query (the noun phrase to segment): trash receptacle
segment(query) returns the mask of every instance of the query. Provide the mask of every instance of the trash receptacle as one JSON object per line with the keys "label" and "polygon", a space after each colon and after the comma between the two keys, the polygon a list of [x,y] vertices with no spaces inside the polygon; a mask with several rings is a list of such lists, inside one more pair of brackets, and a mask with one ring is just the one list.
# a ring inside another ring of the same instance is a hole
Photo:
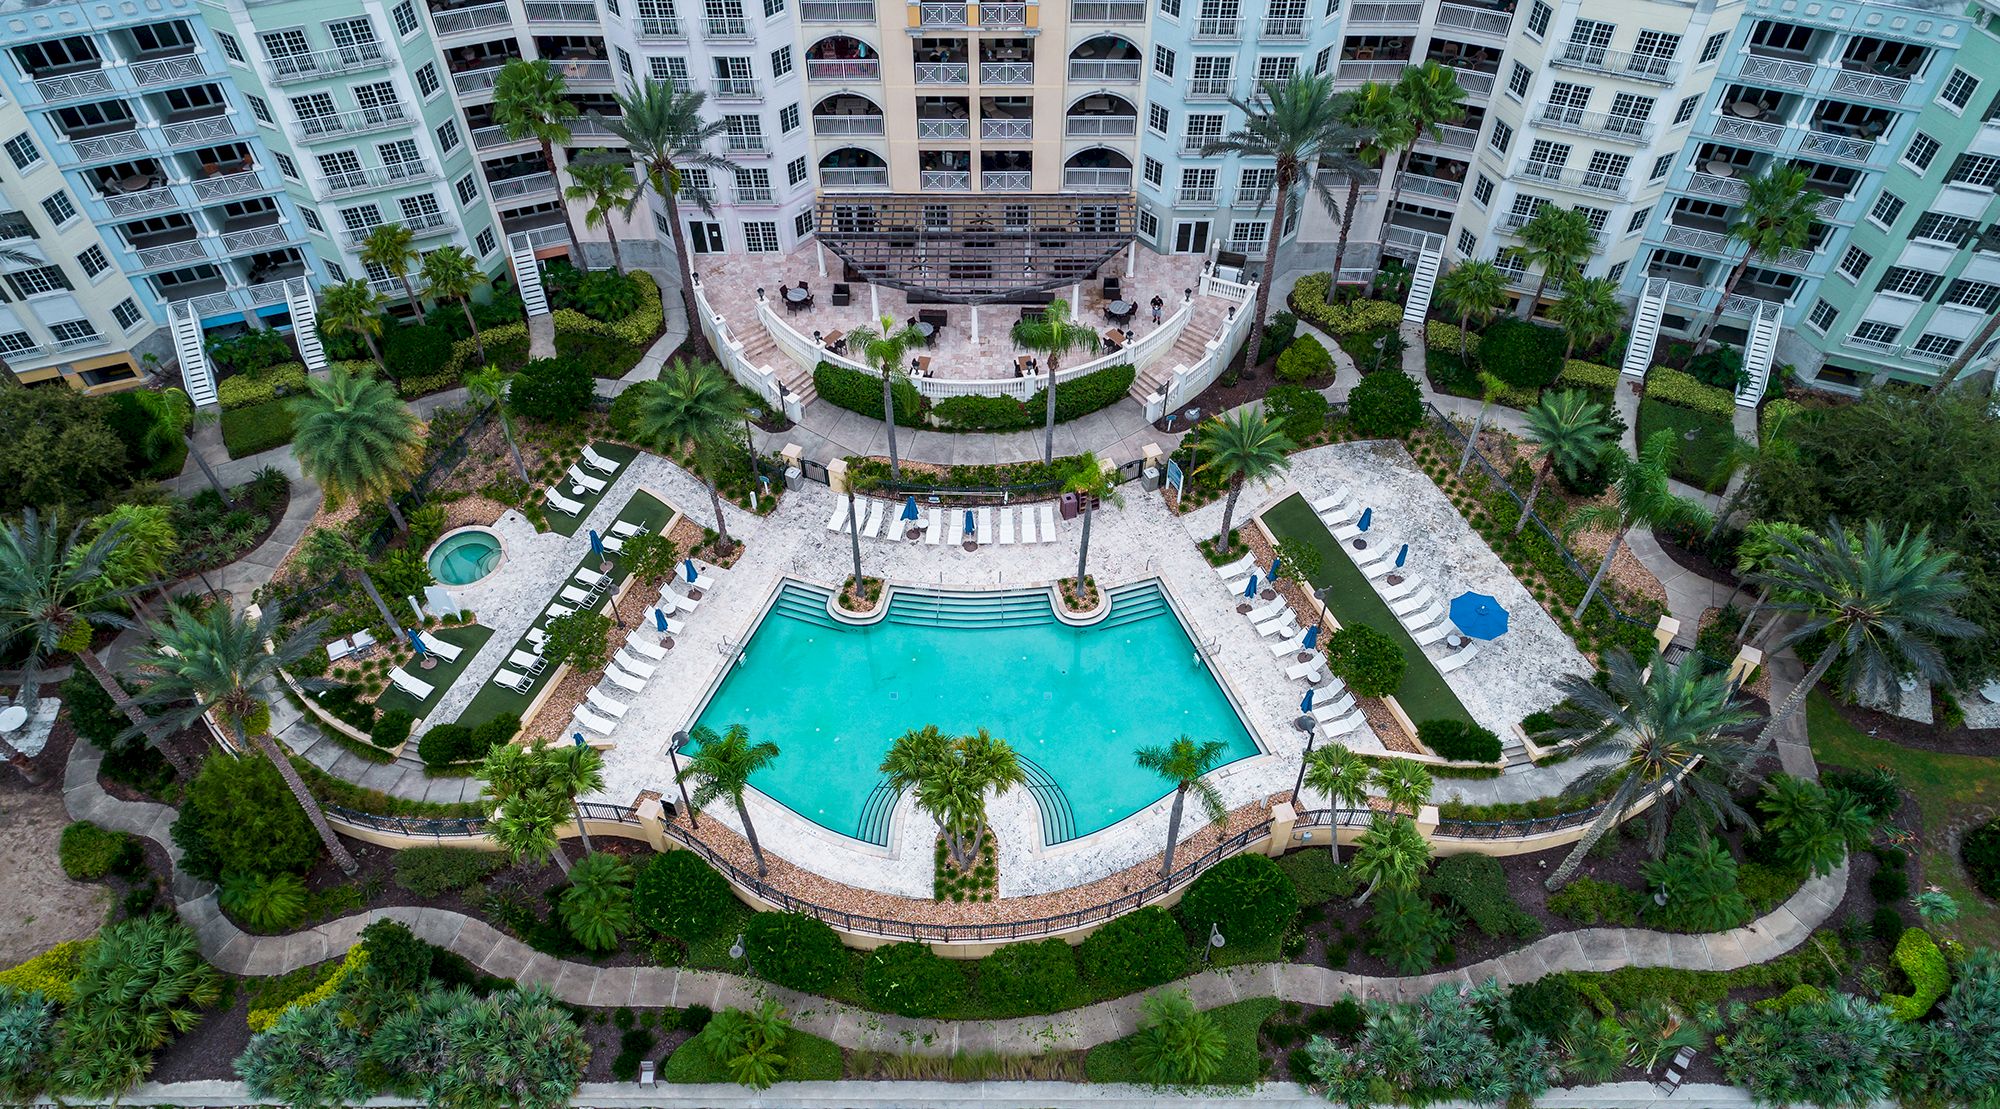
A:
{"label": "trash receptacle", "polygon": [[1081,510],[1078,495],[1074,492],[1064,492],[1061,498],[1059,510],[1062,518],[1066,520],[1077,518]]}
{"label": "trash receptacle", "polygon": [[1158,467],[1146,467],[1141,473],[1142,489],[1147,492],[1153,492],[1158,490],[1160,486],[1160,472]]}
{"label": "trash receptacle", "polygon": [[787,491],[797,491],[802,487],[803,481],[802,468],[792,465],[785,470],[785,483]]}

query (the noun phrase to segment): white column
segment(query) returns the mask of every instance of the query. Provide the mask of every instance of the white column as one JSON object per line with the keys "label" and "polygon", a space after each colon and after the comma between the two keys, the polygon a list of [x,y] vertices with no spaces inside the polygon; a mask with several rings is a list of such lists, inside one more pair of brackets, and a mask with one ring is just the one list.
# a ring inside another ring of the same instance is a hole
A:
{"label": "white column", "polygon": [[823,279],[828,276],[824,247],[815,237],[815,245],[818,274]]}
{"label": "white column", "polygon": [[870,283],[871,313],[870,326],[878,325],[881,318],[881,312],[879,304],[879,288],[874,284]]}
{"label": "white column", "polygon": [[977,347],[979,340],[979,313],[977,305],[970,305],[970,334],[973,345]]}
{"label": "white column", "polygon": [[1128,244],[1128,254],[1125,272],[1124,276],[1128,278],[1134,277],[1136,273],[1136,240]]}
{"label": "white column", "polygon": [[1077,317],[1077,313],[1080,312],[1081,300],[1081,283],[1073,283],[1072,290],[1072,294],[1070,300],[1070,306],[1073,319]]}

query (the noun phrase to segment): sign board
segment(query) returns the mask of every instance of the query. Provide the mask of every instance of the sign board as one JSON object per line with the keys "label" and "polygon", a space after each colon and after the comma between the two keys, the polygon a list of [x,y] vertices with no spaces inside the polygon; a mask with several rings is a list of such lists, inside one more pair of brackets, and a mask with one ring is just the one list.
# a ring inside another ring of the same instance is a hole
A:
{"label": "sign board", "polygon": [[1167,463],[1166,478],[1167,484],[1174,489],[1177,504],[1185,495],[1185,475],[1179,464],[1170,458]]}

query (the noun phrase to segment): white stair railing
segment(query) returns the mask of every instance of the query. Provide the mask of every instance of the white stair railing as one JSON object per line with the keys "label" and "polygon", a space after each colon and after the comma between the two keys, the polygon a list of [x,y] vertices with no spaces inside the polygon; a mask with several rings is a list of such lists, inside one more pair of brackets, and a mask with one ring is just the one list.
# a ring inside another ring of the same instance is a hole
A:
{"label": "white stair railing", "polygon": [[1653,278],[1648,280],[1637,307],[1621,369],[1622,375],[1643,379],[1650,368],[1666,304],[1668,283],[1665,279]]}
{"label": "white stair railing", "polygon": [[520,291],[527,315],[549,314],[550,309],[541,279],[539,266],[532,241],[525,235],[515,235],[509,239],[510,259],[517,287]]}
{"label": "white stair railing", "polygon": [[1736,395],[1737,406],[1755,408],[1765,391],[1781,328],[1782,306],[1767,302],[1759,309],[1752,323],[1744,360],[1745,378]]}
{"label": "white stair railing", "polygon": [[285,281],[285,297],[292,323],[294,339],[308,373],[320,373],[328,367],[317,324],[315,300],[309,282],[303,278],[292,278]]}
{"label": "white stair railing", "polygon": [[1420,327],[1424,325],[1442,265],[1441,239],[1427,240],[1419,256],[1403,314],[1403,324]]}
{"label": "white stair railing", "polygon": [[200,319],[189,302],[181,301],[170,304],[170,324],[184,389],[192,403],[199,408],[214,406],[219,400],[212,371],[206,359],[203,341],[204,333]]}

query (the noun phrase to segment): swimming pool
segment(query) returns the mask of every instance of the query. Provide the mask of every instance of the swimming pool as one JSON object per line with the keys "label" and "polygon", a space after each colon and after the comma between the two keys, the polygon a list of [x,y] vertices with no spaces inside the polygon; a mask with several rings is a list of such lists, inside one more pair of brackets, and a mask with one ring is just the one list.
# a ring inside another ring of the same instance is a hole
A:
{"label": "swimming pool", "polygon": [[501,543],[496,535],[483,529],[469,528],[446,536],[432,549],[428,558],[429,571],[435,580],[446,585],[465,586],[481,580],[495,570],[502,559]]}
{"label": "swimming pool", "polygon": [[734,666],[696,718],[717,731],[742,723],[755,739],[777,742],[782,754],[751,780],[758,789],[819,826],[866,842],[885,845],[895,800],[876,769],[896,736],[930,723],[954,735],[982,728],[1011,744],[1021,759],[1050,845],[1102,830],[1165,796],[1170,787],[1132,760],[1137,747],[1169,743],[1182,734],[1228,744],[1227,763],[1258,753],[1256,742],[1205,665],[1196,663],[1193,643],[1156,582],[1144,582],[1110,591],[1110,615],[1094,626],[1077,629],[1054,618],[1047,593],[914,593],[898,588],[882,622],[857,628],[828,616],[825,590],[788,582],[781,589]]}

